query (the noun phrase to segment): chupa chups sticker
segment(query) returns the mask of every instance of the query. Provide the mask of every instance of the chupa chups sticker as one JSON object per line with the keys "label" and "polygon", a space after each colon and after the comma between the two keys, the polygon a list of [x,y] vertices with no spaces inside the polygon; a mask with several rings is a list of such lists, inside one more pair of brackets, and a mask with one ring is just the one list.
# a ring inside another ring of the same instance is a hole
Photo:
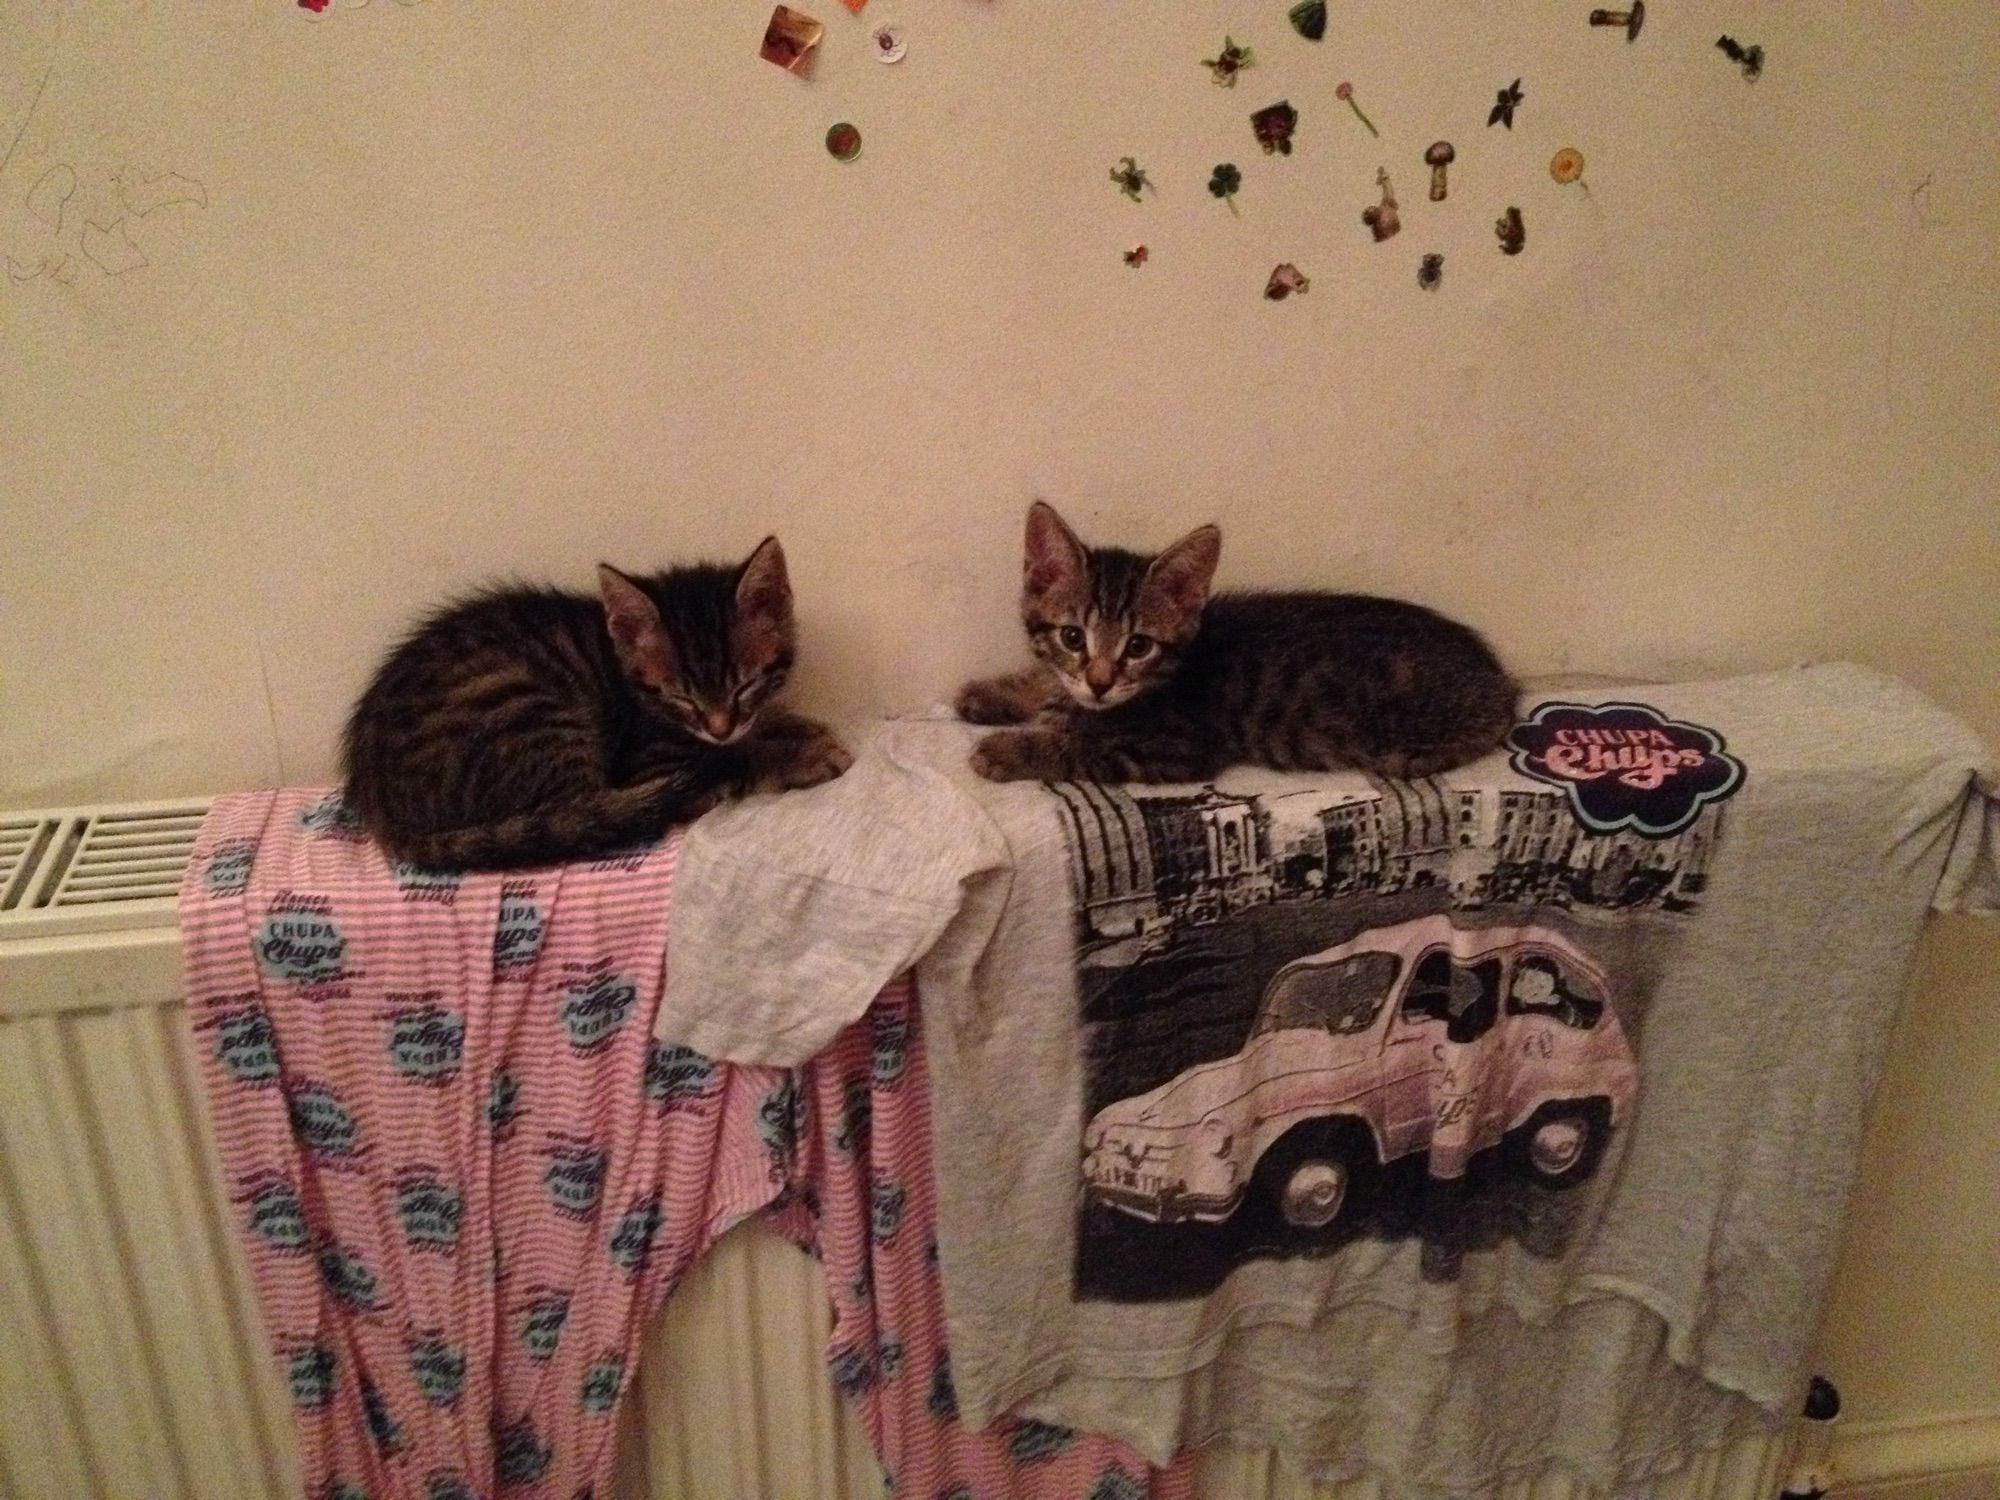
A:
{"label": "chupa chups sticker", "polygon": [[1489,113],[1487,124],[1489,128],[1496,124],[1502,124],[1511,132],[1515,108],[1523,101],[1524,97],[1521,87],[1522,79],[1518,78],[1510,85],[1497,91],[1495,104]]}
{"label": "chupa chups sticker", "polygon": [[1731,797],[1747,779],[1744,763],[1727,753],[1723,735],[1706,727],[1669,718],[1649,704],[1610,701],[1596,706],[1548,701],[1510,731],[1506,741],[1515,771],[1566,791],[1572,813],[1585,827],[1601,834],[1629,829],[1647,838],[1665,838],[1693,824],[1705,806]]}
{"label": "chupa chups sticker", "polygon": [[825,138],[826,148],[836,159],[845,162],[854,160],[861,152],[861,136],[858,128],[848,122],[839,122],[829,128]]}
{"label": "chupa chups sticker", "polygon": [[1309,291],[1310,281],[1292,263],[1281,263],[1274,268],[1267,283],[1264,294],[1269,300],[1282,301],[1294,292],[1304,294]]}
{"label": "chupa chups sticker", "polygon": [[889,64],[900,62],[907,52],[907,41],[902,28],[893,24],[884,24],[877,27],[871,34],[873,54],[878,62]]}
{"label": "chupa chups sticker", "polygon": [[1496,222],[1496,233],[1502,252],[1510,256],[1520,254],[1525,244],[1525,227],[1521,210],[1515,206],[1509,206]]}
{"label": "chupa chups sticker", "polygon": [[1275,152],[1289,155],[1292,150],[1292,141],[1298,118],[1298,111],[1286,101],[1281,101],[1252,113],[1251,120],[1256,138],[1266,155]]}
{"label": "chupa chups sticker", "polygon": [[1225,41],[1216,58],[1202,60],[1202,66],[1210,69],[1213,82],[1220,86],[1233,87],[1241,70],[1255,64],[1251,49],[1234,43],[1232,38],[1225,34]]}
{"label": "chupa chups sticker", "polygon": [[1362,211],[1361,220],[1370,230],[1374,240],[1379,243],[1395,235],[1401,228],[1398,207],[1386,168],[1379,168],[1376,179],[1380,194],[1380,201],[1367,207]]}
{"label": "chupa chups sticker", "polygon": [[1317,42],[1323,39],[1327,23],[1327,8],[1323,0],[1300,0],[1288,10],[1288,19],[1297,33],[1308,40]]}
{"label": "chupa chups sticker", "polygon": [[1153,187],[1144,169],[1130,155],[1122,158],[1109,172],[1111,180],[1118,185],[1121,193],[1135,202],[1142,201],[1143,192]]}
{"label": "chupa chups sticker", "polygon": [[1441,253],[1427,253],[1422,258],[1417,275],[1418,286],[1427,291],[1435,291],[1440,285],[1442,280],[1444,257]]}
{"label": "chupa chups sticker", "polygon": [[772,12],[760,49],[760,57],[789,71],[798,72],[822,38],[825,29],[822,23],[781,3]]}

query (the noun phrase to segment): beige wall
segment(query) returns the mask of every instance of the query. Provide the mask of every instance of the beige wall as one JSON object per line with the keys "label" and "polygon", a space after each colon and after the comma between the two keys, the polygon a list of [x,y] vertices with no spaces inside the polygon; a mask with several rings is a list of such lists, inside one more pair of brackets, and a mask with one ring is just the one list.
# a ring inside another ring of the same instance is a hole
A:
{"label": "beige wall", "polygon": [[[0,178],[0,251],[38,278],[0,285],[0,806],[327,778],[339,719],[377,654],[414,608],[463,583],[512,571],[582,581],[600,555],[638,566],[784,536],[803,603],[806,700],[828,710],[915,706],[1018,651],[1009,621],[1019,511],[1045,494],[1097,535],[1151,544],[1211,516],[1224,524],[1226,578],[1403,592],[1473,619],[1522,670],[1697,675],[1843,656],[1899,671],[1999,740],[2000,434],[1992,417],[2000,318],[2000,6],[1660,2],[1637,44],[1582,26],[1581,6],[1498,0],[1471,7],[1340,0],[1319,48],[1290,34],[1276,2],[872,0],[863,20],[813,0],[830,37],[809,80],[757,59],[764,0],[553,6],[518,0],[334,1],[316,23],[288,2],[0,0],[0,147],[28,120]],[[2000,1410],[2000,1159],[2000,938],[1940,928],[1890,1066],[1827,1350],[1857,1417]],[[1407,227],[1377,247],[1357,222],[1379,162],[1394,173]],[[1302,112],[1297,154],[1261,156],[1246,114],[1284,96]],[[200,181],[207,203],[121,210],[118,173],[136,202],[163,171]],[[1448,203],[1423,203],[1422,147],[1444,133],[1459,147]],[[1228,29],[1259,61],[1232,92],[1198,69]],[[1767,46],[1767,76],[1748,85],[1710,44],[1723,29]],[[874,20],[906,24],[909,58],[883,68],[861,50]],[[1512,134],[1482,124],[1494,89],[1520,74],[1527,97]],[[1586,152],[1591,195],[1552,184],[1545,163],[1565,143]],[[1280,259],[1313,277],[1309,295],[1271,304],[1258,293]],[[1499,256],[1490,224],[1509,202],[1526,212],[1527,253]],[[1105,176],[1129,152],[1159,188],[1136,207]],[[842,117],[865,133],[860,161],[832,162],[819,138]],[[1239,218],[1203,190],[1220,160],[1244,169]],[[1384,133],[1373,142],[1332,92],[1346,76]],[[56,228],[44,176],[67,163],[77,184]],[[1419,292],[1414,265],[1430,249],[1447,254],[1443,289]],[[114,275],[116,266],[121,232],[149,263]]]}

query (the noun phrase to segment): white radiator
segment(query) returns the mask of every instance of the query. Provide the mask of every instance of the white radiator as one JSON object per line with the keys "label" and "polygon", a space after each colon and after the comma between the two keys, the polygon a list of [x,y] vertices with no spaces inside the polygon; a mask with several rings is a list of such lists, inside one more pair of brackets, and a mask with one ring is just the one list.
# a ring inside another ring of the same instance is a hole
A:
{"label": "white radiator", "polygon": [[[213,1175],[198,1075],[180,1014],[173,896],[205,802],[0,814],[0,1496],[20,1500],[294,1500],[288,1403],[268,1359],[224,1199]],[[828,1320],[818,1266],[775,1238],[740,1229],[694,1270],[652,1336],[627,1408],[620,1457],[619,1500],[861,1500],[882,1495],[881,1477],[862,1432],[835,1394],[821,1358]],[[1783,1459],[1778,1442],[1749,1442],[1716,1454],[1659,1490],[1660,1500],[1773,1500]],[[1371,1483],[1317,1491],[1260,1454],[1224,1450],[1206,1462],[1202,1492],[1212,1500],[1371,1500]],[[1557,1475],[1509,1487],[1497,1500],[1582,1500],[1590,1492]]]}

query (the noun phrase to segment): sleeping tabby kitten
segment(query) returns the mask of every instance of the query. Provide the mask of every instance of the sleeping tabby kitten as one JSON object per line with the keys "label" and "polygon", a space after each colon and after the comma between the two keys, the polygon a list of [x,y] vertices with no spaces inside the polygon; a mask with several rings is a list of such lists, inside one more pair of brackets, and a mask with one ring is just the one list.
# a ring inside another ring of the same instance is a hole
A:
{"label": "sleeping tabby kitten", "polygon": [[548,588],[501,587],[448,607],[419,626],[385,661],[352,714],[345,735],[346,800],[388,853],[416,865],[446,868],[507,868],[598,854],[654,836],[734,793],[812,786],[840,775],[852,759],[826,727],[770,705],[794,661],[792,597],[780,543],[769,537],[739,566],[700,564],[637,579],[600,564],[600,598]]}
{"label": "sleeping tabby kitten", "polygon": [[991,780],[1200,781],[1238,762],[1294,771],[1352,768],[1391,778],[1421,777],[1461,764],[1494,749],[1513,722],[1517,687],[1476,632],[1417,604],[1353,594],[1252,593],[1209,595],[1222,539],[1216,526],[1203,526],[1155,557],[1084,545],[1051,507],[1037,501],[1027,519],[1022,615],[1038,667],[963,687],[956,708],[969,723],[1024,725],[990,733],[974,748],[973,767]]}

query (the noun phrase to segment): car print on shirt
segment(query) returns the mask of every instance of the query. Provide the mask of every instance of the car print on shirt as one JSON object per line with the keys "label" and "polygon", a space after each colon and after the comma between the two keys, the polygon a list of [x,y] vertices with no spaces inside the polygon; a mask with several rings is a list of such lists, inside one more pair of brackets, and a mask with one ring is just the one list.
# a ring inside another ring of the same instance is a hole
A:
{"label": "car print on shirt", "polygon": [[1466,929],[1441,913],[1376,929],[1285,965],[1267,984],[1248,1038],[1237,1055],[1188,1068],[1167,1084],[1102,1108],[1084,1130],[1085,1197],[1151,1223],[1224,1222],[1249,1202],[1295,1229],[1322,1229],[1343,1218],[1387,1164],[1422,1152],[1432,1178],[1461,1179],[1478,1154],[1499,1148],[1510,1171],[1546,1188],[1565,1189],[1592,1177],[1613,1132],[1630,1118],[1638,1090],[1638,1065],[1609,1000],[1605,970],[1562,932],[1532,924]]}

